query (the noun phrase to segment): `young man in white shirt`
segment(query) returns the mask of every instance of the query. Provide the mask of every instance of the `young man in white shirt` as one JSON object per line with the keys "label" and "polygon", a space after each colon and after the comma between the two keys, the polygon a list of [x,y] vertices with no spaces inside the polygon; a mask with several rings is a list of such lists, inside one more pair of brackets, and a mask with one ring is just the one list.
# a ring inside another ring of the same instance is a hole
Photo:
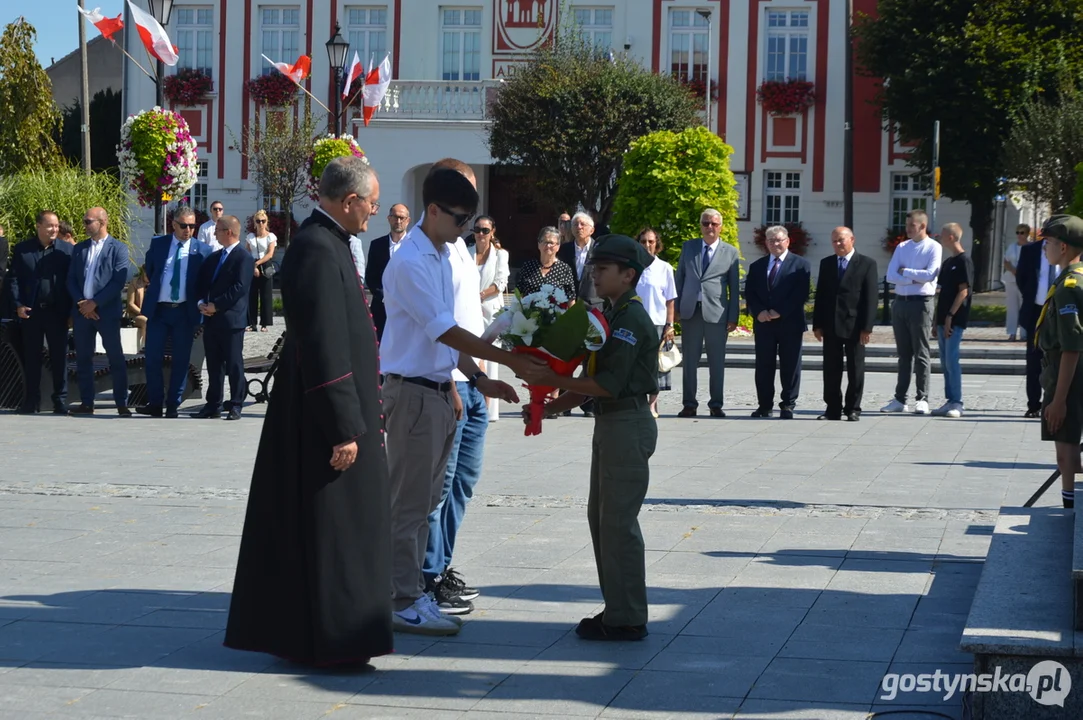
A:
{"label": "young man in white shirt", "polygon": [[197,237],[199,241],[210,247],[213,252],[224,248],[217,240],[216,233],[217,221],[223,217],[224,211],[224,206],[222,202],[217,200],[212,202],[209,209],[210,219],[201,225],[198,231]]}
{"label": "young man in white shirt", "polygon": [[393,627],[400,632],[430,635],[456,635],[460,623],[442,614],[431,596],[425,592],[422,569],[428,538],[428,516],[440,501],[461,405],[455,406],[451,372],[457,368],[468,378],[468,384],[484,395],[517,402],[512,386],[488,378],[471,358],[476,357],[509,366],[528,382],[541,377],[536,360],[502,351],[456,324],[451,247],[476,212],[479,195],[468,179],[455,170],[443,168],[432,171],[423,184],[424,220],[409,234],[388,264],[383,276],[387,322],[382,340],[381,364],[385,379],[383,390],[391,490],[392,573]]}
{"label": "young man in white shirt", "polygon": [[916,380],[914,413],[925,415],[930,413],[928,401],[931,364],[930,337],[933,321],[933,305],[942,255],[941,246],[927,234],[928,215],[922,210],[916,209],[908,213],[906,227],[908,239],[896,247],[887,270],[887,280],[895,285],[895,300],[892,307],[892,323],[898,356],[898,372],[895,397],[880,410],[886,413],[906,412],[910,410],[906,401],[916,360]]}

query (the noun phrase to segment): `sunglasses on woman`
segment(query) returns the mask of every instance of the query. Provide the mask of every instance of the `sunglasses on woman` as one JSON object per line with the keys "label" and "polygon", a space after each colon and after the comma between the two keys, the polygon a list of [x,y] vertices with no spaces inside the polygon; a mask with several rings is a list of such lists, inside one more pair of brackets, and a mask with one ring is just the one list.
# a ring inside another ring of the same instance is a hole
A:
{"label": "sunglasses on woman", "polygon": [[479,227],[475,227],[471,229],[474,234],[487,235],[492,232],[492,228]]}

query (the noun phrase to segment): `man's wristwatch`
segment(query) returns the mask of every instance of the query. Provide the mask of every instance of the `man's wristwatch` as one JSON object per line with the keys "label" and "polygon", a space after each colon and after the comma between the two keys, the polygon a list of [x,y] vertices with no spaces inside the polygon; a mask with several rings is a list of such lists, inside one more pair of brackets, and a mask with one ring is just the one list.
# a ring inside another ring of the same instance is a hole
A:
{"label": "man's wristwatch", "polygon": [[478,381],[483,378],[487,378],[487,374],[483,371],[480,370],[470,377],[468,381],[468,385],[471,389],[475,389]]}

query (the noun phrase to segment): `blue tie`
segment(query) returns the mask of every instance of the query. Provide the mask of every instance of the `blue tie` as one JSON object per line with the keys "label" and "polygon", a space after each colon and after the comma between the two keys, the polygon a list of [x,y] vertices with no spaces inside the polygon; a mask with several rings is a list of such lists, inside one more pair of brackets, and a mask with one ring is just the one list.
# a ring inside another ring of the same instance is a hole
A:
{"label": "blue tie", "polygon": [[838,274],[840,281],[843,276],[847,268],[848,264],[848,260],[844,257],[840,258]]}
{"label": "blue tie", "polygon": [[212,277],[212,284],[216,279],[220,270],[229,254],[224,251],[221,251],[221,256]]}
{"label": "blue tie", "polygon": [[172,302],[179,302],[180,297],[181,277],[181,256],[182,245],[178,243],[173,262],[173,269],[171,281],[171,298]]}
{"label": "blue tie", "polygon": [[705,273],[707,271],[710,261],[710,245],[705,244],[703,256],[702,261],[701,273]]}

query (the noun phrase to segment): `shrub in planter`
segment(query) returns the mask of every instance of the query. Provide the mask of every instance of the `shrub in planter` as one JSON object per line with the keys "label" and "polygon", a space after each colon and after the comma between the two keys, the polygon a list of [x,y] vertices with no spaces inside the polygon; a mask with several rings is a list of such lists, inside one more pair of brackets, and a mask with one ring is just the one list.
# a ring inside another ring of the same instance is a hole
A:
{"label": "shrub in planter", "polygon": [[292,103],[296,97],[299,88],[289,77],[276,70],[268,74],[246,81],[245,88],[249,93],[253,100],[263,105],[274,107],[283,107]]}
{"label": "shrub in planter", "polygon": [[815,102],[814,83],[804,80],[788,79],[790,80],[768,80],[763,82],[757,90],[757,99],[767,111],[776,116],[801,113]]}
{"label": "shrub in planter", "polygon": [[190,68],[184,68],[175,74],[165,77],[163,84],[163,96],[175,105],[186,106],[194,105],[203,100],[209,92],[213,91],[213,83],[210,77],[201,71]]}
{"label": "shrub in planter", "polygon": [[[788,233],[790,240],[788,250],[800,256],[805,256],[812,241],[811,237],[800,223],[782,223]],[[754,243],[764,254],[768,253],[765,242],[766,241],[765,232],[769,225],[761,225],[754,230]]]}

